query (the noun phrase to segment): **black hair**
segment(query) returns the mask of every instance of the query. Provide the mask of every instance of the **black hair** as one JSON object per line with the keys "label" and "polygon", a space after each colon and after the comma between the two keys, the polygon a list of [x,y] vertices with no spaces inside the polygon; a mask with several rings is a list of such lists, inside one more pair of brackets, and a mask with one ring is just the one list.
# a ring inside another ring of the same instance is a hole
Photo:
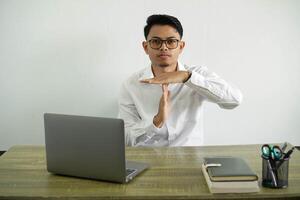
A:
{"label": "black hair", "polygon": [[180,40],[182,38],[183,34],[183,29],[181,24],[179,20],[175,17],[168,15],[162,14],[164,15],[159,14],[155,14],[150,16],[147,18],[147,24],[144,28],[144,35],[147,40],[148,33],[149,35],[150,30],[153,25],[169,25],[176,29],[180,36]]}

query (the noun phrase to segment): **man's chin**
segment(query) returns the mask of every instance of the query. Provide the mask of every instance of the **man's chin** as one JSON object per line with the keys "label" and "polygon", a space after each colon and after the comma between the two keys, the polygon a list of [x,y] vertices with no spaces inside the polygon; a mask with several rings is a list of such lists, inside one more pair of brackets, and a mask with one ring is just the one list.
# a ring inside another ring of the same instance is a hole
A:
{"label": "man's chin", "polygon": [[158,66],[163,68],[168,67],[171,65],[169,62],[161,62],[157,64],[159,65]]}
{"label": "man's chin", "polygon": [[157,66],[164,68],[165,68],[171,65],[169,64],[160,64]]}

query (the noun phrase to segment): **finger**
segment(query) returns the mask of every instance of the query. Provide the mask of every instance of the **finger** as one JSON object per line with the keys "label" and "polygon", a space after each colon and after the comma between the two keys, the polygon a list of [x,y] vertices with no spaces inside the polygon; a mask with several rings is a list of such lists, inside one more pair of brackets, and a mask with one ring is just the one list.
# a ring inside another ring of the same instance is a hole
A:
{"label": "finger", "polygon": [[168,91],[168,83],[163,83],[162,86],[163,93],[164,92]]}
{"label": "finger", "polygon": [[157,76],[159,77],[155,77],[150,79],[144,79],[139,81],[145,83],[158,84],[168,84],[172,82],[169,82],[169,80],[163,76]]}
{"label": "finger", "polygon": [[162,89],[163,95],[166,99],[168,95],[168,85],[164,84],[162,84]]}
{"label": "finger", "polygon": [[163,80],[154,79],[150,82],[153,84],[163,84],[166,82]]}
{"label": "finger", "polygon": [[163,95],[164,101],[168,101],[168,95],[169,93],[168,88],[168,84],[162,84]]}
{"label": "finger", "polygon": [[167,100],[169,104],[171,100],[170,95],[171,97],[171,92],[169,90],[168,93]]}
{"label": "finger", "polygon": [[143,83],[156,84],[163,84],[166,82],[164,80],[160,80],[155,78],[150,78],[152,79],[147,79],[141,80],[139,81]]}
{"label": "finger", "polygon": [[152,79],[142,79],[144,80],[140,80],[140,82],[145,83],[151,83],[152,81]]}

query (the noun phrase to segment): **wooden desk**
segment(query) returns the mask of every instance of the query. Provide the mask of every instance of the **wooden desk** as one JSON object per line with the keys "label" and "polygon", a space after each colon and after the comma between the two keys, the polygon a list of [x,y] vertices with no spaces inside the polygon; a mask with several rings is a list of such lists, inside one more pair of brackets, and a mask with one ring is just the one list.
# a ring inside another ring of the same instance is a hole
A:
{"label": "wooden desk", "polygon": [[147,162],[151,164],[151,168],[146,171],[128,184],[119,184],[74,178],[52,175],[46,171],[45,158],[45,151],[43,146],[15,146],[8,150],[5,154],[0,157],[0,199],[98,199],[144,199],[148,200],[153,199],[173,200],[178,199],[241,199],[245,198],[258,199],[300,199],[300,154],[298,151],[294,152],[290,161],[289,173],[289,187],[285,189],[273,189],[261,188],[260,193],[244,194],[210,194],[200,168],[204,156],[223,155],[241,156],[245,158],[254,171],[261,177],[261,168],[260,145],[244,145],[242,146],[217,146],[195,147],[163,148],[127,148],[127,158],[133,160]]}

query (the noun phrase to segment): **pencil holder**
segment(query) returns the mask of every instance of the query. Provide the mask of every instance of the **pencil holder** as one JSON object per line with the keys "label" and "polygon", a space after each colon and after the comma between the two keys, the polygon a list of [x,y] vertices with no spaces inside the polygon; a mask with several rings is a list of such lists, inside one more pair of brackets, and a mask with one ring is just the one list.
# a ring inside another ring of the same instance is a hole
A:
{"label": "pencil holder", "polygon": [[267,159],[263,157],[262,158],[262,186],[272,188],[286,188],[288,185],[288,180],[289,162],[289,158],[276,161],[271,159]]}

